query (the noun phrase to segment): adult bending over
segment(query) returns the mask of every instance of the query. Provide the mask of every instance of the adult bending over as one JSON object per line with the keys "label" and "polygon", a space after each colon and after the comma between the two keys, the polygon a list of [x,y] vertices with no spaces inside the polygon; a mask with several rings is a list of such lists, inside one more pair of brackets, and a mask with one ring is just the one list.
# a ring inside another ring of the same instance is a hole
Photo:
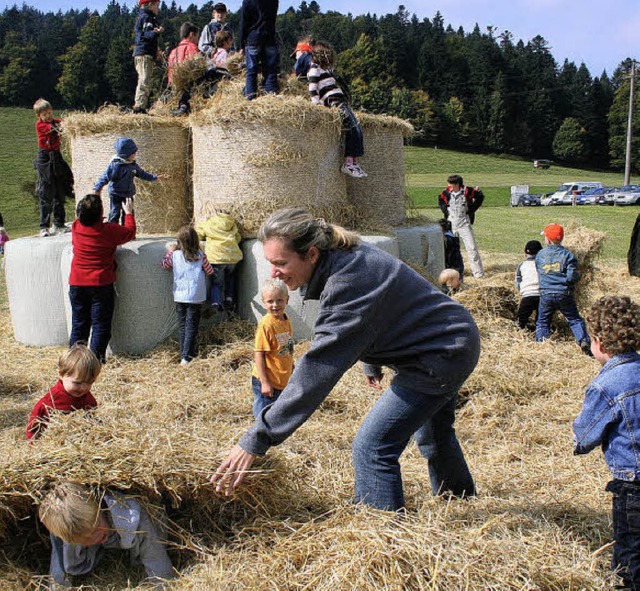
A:
{"label": "adult bending over", "polygon": [[265,454],[271,446],[281,443],[309,418],[345,372],[358,360],[363,361],[366,380],[372,387],[381,389],[382,365],[393,368],[396,376],[366,417],[354,441],[355,501],[383,510],[397,510],[405,505],[399,459],[413,434],[423,456],[428,460],[432,489],[435,494],[474,495],[475,486],[453,428],[458,389],[472,372],[478,360],[480,346],[478,330],[469,312],[462,306],[443,294],[401,261],[374,247],[360,242],[358,235],[318,219],[301,209],[284,209],[273,214],[261,227],[257,238],[263,243],[265,257],[272,265],[272,276],[283,280],[290,290],[301,288],[305,299],[320,299],[320,306],[312,345],[296,366],[289,382],[277,400],[261,412],[254,424],[231,451],[212,478],[219,490],[229,495],[238,487],[257,456]]}

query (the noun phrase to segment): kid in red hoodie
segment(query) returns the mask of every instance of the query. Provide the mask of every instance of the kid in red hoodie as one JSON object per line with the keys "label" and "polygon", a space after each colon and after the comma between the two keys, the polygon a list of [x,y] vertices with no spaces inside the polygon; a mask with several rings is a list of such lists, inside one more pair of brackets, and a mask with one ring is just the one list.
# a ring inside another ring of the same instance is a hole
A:
{"label": "kid in red hoodie", "polygon": [[132,199],[128,199],[122,204],[125,213],[124,226],[115,223],[103,222],[103,209],[100,196],[95,194],[86,195],[78,204],[76,211],[77,218],[72,224],[72,233],[73,257],[69,279],[69,293],[72,310],[72,327],[69,346],[79,341],[87,342],[91,333],[90,347],[102,364],[106,358],[106,351],[111,335],[111,324],[114,308],[114,284],[116,277],[115,253],[117,246],[135,239],[136,229]]}
{"label": "kid in red hoodie", "polygon": [[77,343],[62,354],[58,362],[59,378],[56,384],[37,402],[29,416],[26,433],[27,439],[39,438],[46,428],[52,410],[63,412],[71,412],[75,410],[89,410],[97,407],[97,402],[89,390],[101,371],[101,364],[96,356],[85,345]]}

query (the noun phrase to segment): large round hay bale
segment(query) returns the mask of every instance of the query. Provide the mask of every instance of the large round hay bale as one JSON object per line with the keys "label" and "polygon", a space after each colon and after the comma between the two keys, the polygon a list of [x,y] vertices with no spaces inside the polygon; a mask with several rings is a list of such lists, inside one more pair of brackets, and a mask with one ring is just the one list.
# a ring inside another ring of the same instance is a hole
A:
{"label": "large round hay bale", "polygon": [[413,129],[411,125],[403,120],[394,117],[357,113],[363,130],[365,155],[358,160],[368,176],[362,179],[347,178],[347,192],[350,202],[360,211],[365,210],[374,221],[395,225],[403,223],[406,218],[406,194],[405,181],[404,140],[412,135]]}
{"label": "large round hay bale", "polygon": [[44,238],[22,238],[11,240],[6,244],[4,263],[9,307],[13,326],[15,339],[22,344],[40,346],[54,346],[65,345],[68,341],[68,337],[64,303],[66,284],[60,273],[60,264],[64,249],[70,246],[70,234]]}
{"label": "large round hay bale", "polygon": [[[137,161],[144,170],[157,174],[164,173],[168,179],[158,182],[136,181],[136,218],[140,233],[161,233],[172,232],[191,220],[192,204],[189,178],[190,162],[188,130],[180,118],[125,115],[109,110],[104,110],[96,114],[82,113],[70,115],[65,121],[65,129],[69,137],[76,196],[78,200],[93,191],[93,186],[114,156],[114,143],[118,137],[131,137],[139,148]],[[108,186],[102,190],[102,199],[106,216],[109,209]]]}
{"label": "large round hay bale", "polygon": [[[265,259],[262,243],[257,240],[244,240],[242,246],[244,257],[239,271],[238,308],[240,316],[249,321],[256,322],[265,315],[266,311],[261,298],[260,289],[264,281],[271,276],[271,264]],[[311,300],[304,302],[299,290],[291,291],[287,310],[296,340],[307,339],[312,339],[314,335],[314,327],[319,311],[319,301]],[[375,246],[397,257],[399,256],[398,242],[394,237],[382,236],[361,236],[362,241]]]}
{"label": "large round hay bale", "polygon": [[[118,247],[116,251],[117,275],[115,286],[116,294],[115,307],[112,325],[112,337],[109,346],[112,352],[137,355],[145,353],[173,334],[178,325],[172,293],[172,272],[161,269],[160,262],[166,252],[167,237],[139,239]],[[62,272],[64,277],[68,279],[73,253],[69,247],[64,253],[62,259]],[[67,296],[66,301],[66,312],[69,334],[71,329],[71,311]]]}
{"label": "large round hay bale", "polygon": [[228,97],[192,117],[194,216],[196,220],[206,219],[218,208],[227,209],[240,220],[246,235],[254,234],[267,216],[283,206],[299,206],[311,210],[317,215],[337,223],[352,225],[353,210],[346,200],[346,178],[340,171],[342,156],[340,141],[341,128],[337,110],[316,107],[302,98],[266,97],[253,101]]}

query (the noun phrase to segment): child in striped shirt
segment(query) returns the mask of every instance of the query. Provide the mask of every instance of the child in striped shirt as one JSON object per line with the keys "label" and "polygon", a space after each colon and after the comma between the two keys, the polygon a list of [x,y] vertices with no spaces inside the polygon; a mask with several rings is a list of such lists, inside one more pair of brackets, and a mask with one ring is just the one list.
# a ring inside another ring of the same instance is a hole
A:
{"label": "child in striped shirt", "polygon": [[314,104],[338,108],[345,133],[345,159],[340,171],[354,178],[363,178],[367,176],[356,159],[364,154],[363,136],[361,127],[355,115],[348,104],[347,96],[336,80],[334,72],[336,53],[332,46],[326,42],[318,41],[312,48],[311,64],[308,72],[309,92],[311,100]]}

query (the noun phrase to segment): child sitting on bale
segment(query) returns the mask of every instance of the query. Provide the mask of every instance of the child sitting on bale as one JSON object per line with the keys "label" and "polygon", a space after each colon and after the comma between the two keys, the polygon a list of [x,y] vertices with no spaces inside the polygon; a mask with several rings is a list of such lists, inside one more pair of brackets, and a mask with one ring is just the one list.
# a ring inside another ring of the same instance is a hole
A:
{"label": "child sitting on bale", "polygon": [[202,304],[206,299],[206,285],[205,274],[210,275],[214,272],[206,256],[200,249],[200,245],[197,233],[191,226],[184,226],[177,232],[177,243],[170,246],[168,251],[162,260],[161,265],[164,270],[173,269],[173,294],[179,322],[179,342],[181,357],[181,365],[188,365],[196,355],[198,329],[200,321]]}
{"label": "child sitting on bale", "polygon": [[564,315],[577,342],[585,354],[591,355],[590,346],[590,341],[583,318],[579,314],[573,295],[574,288],[579,278],[578,265],[575,255],[561,245],[564,235],[563,227],[558,224],[549,224],[544,228],[543,233],[547,247],[541,250],[536,256],[535,261],[539,279],[540,300],[536,325],[536,342],[544,341],[549,337],[551,320],[554,313],[557,309]]}
{"label": "child sitting on bale", "polygon": [[252,386],[254,395],[253,412],[255,419],[259,416],[264,408],[275,402],[288,382],[293,370],[293,353],[294,347],[291,321],[286,314],[286,308],[289,298],[287,287],[281,279],[267,279],[262,286],[261,295],[267,313],[260,321],[256,331],[254,354],[254,365],[252,373]]}
{"label": "child sitting on bale", "polygon": [[517,314],[518,324],[521,329],[528,328],[528,320],[535,311],[537,315],[540,298],[538,274],[535,261],[536,255],[542,250],[542,246],[540,242],[535,239],[526,243],[525,248],[525,259],[517,268],[515,274],[515,287],[519,292],[521,297]]}
{"label": "child sitting on bale", "polygon": [[637,517],[640,504],[640,374],[640,306],[627,297],[605,296],[592,305],[587,318],[591,340],[591,350],[595,358],[602,366],[600,373],[587,387],[582,410],[573,425],[575,454],[585,454],[598,447],[602,447],[606,462],[614,479],[607,484],[606,490],[613,493],[613,530],[615,542],[612,565],[622,578],[624,589],[640,589],[640,522]]}
{"label": "child sitting on bale", "polygon": [[148,181],[164,180],[164,175],[158,175],[147,172],[140,167],[136,161],[138,149],[133,139],[122,137],[116,140],[114,146],[116,154],[112,159],[106,170],[94,185],[93,190],[99,195],[103,187],[108,184],[110,200],[110,211],[107,221],[124,224],[124,213],[122,207],[124,200],[135,197],[135,177]]}
{"label": "child sitting on bale", "polygon": [[345,136],[345,159],[341,168],[342,172],[354,178],[363,178],[367,176],[357,161],[358,157],[364,156],[364,149],[362,129],[355,115],[349,106],[345,90],[338,84],[334,70],[336,59],[336,53],[332,46],[327,43],[319,41],[312,48],[312,60],[308,71],[309,91],[312,102],[317,105],[323,105],[327,107],[338,107]]}
{"label": "child sitting on bale", "polygon": [[28,440],[39,438],[45,430],[50,419],[50,411],[71,412],[77,410],[90,410],[97,407],[97,402],[91,393],[90,388],[96,380],[101,370],[101,363],[92,351],[82,343],[76,343],[61,355],[58,362],[58,381],[36,404],[29,416],[26,432],[26,436]]}
{"label": "child sitting on bale", "polygon": [[100,561],[106,549],[120,549],[129,550],[132,561],[140,561],[144,566],[150,583],[157,588],[164,586],[164,582],[174,578],[172,564],[165,547],[164,533],[157,530],[147,513],[135,498],[116,492],[105,492],[99,496],[83,484],[66,481],[58,484],[43,498],[39,508],[39,518],[49,531],[52,548],[49,574],[55,584],[70,588],[71,584],[70,576],[89,574]]}

